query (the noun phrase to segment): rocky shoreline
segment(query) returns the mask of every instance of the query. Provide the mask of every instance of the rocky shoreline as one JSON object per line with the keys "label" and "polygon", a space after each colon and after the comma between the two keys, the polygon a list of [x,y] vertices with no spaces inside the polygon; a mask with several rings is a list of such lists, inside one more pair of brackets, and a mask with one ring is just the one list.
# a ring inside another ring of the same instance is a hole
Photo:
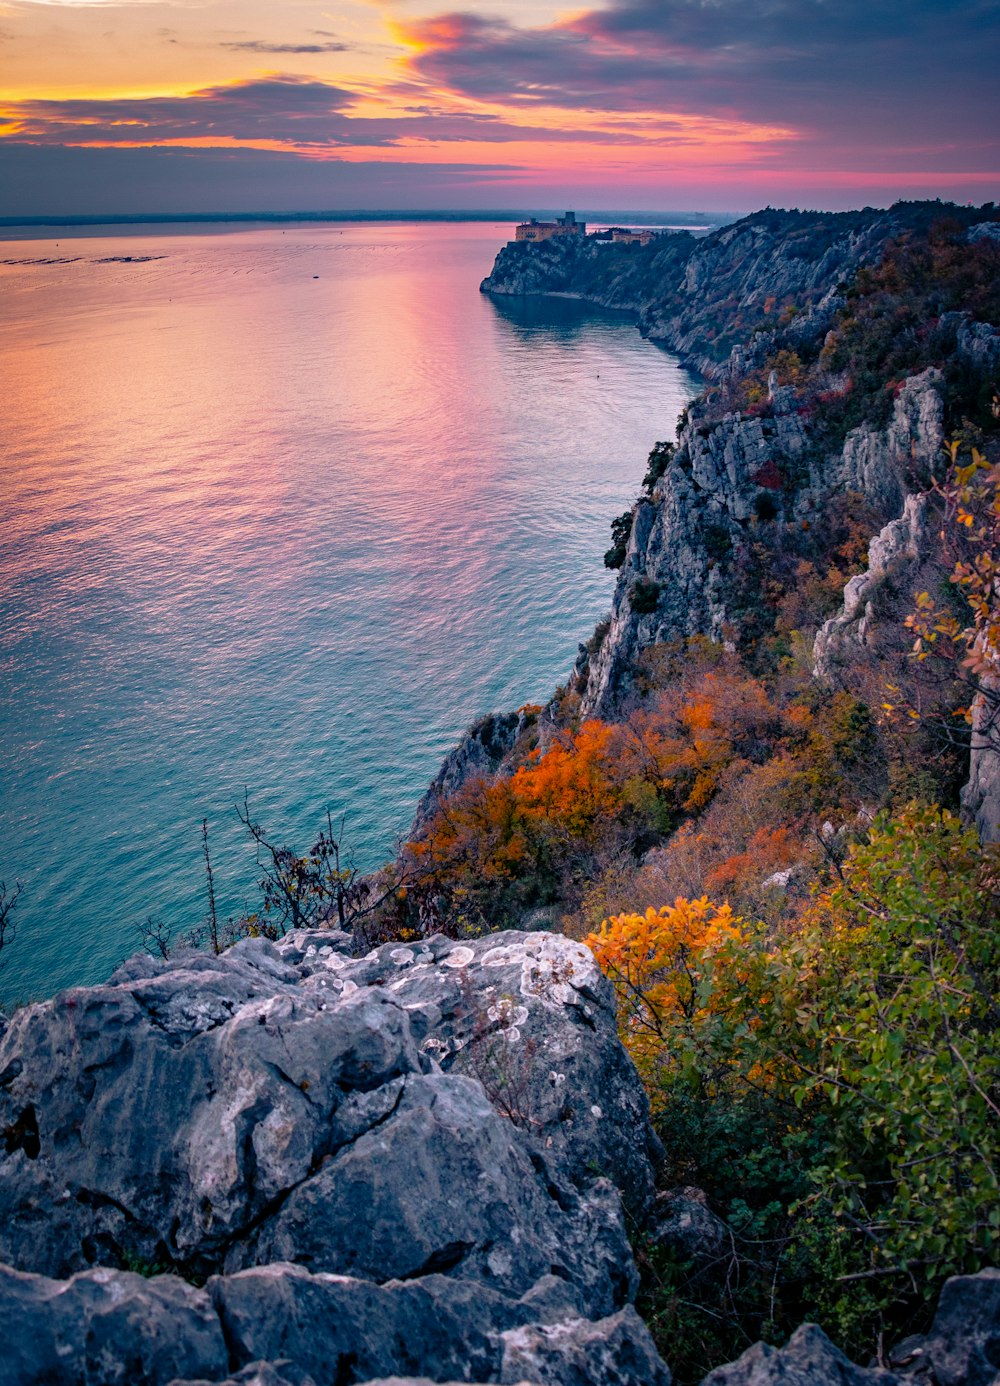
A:
{"label": "rocky shoreline", "polygon": [[[949,424],[944,375],[934,367],[894,383],[891,417],[883,427],[864,420],[833,446],[817,438],[814,403],[772,377],[764,400],[751,411],[727,406],[766,359],[777,333],[785,348],[816,352],[843,301],[846,279],[878,261],[893,236],[912,236],[943,212],[939,204],[901,204],[884,211],[832,214],[762,211],[700,239],[683,232],[665,235],[646,246],[605,244],[579,238],[503,246],[480,291],[498,295],[545,294],[579,284],[578,296],[603,306],[632,308],[642,333],[662,343],[713,382],[683,415],[659,475],[635,503],[609,619],[581,649],[569,683],[581,696],[581,715],[612,718],[631,693],[643,651],[656,644],[701,634],[718,643],[737,638],[745,619],[734,574],[764,521],[822,527],[828,505],[849,494],[864,501],[872,518],[869,578],[850,580],[842,610],[818,631],[814,656],[817,676],[835,682],[857,652],[878,642],[878,623],[870,597],[906,576],[912,585],[936,554],[937,535],[909,523],[934,474]],[[953,334],[952,359],[971,378],[990,379],[1000,367],[1000,334],[992,325],[955,313],[938,325]],[[1000,836],[1000,789],[989,735],[979,732],[974,741],[964,804],[991,841]],[[494,713],[490,766],[501,771],[520,734],[514,723]],[[471,739],[466,737],[447,762],[452,790],[460,781]],[[967,236],[996,239],[996,220],[975,224],[975,210],[954,209],[969,220]],[[978,727],[987,721],[981,698],[972,711]],[[833,379],[831,394],[851,384]]]}
{"label": "rocky shoreline", "polygon": [[589,237],[561,237],[538,244],[511,241],[499,251],[494,267],[480,286],[483,293],[502,296],[556,294],[634,313],[643,335],[668,347],[685,364],[711,379],[720,376],[734,348],[742,348],[756,330],[774,326],[780,305],[793,305],[798,314],[830,305],[837,285],[863,264],[875,262],[889,239],[913,219],[904,209],[829,214],[763,211],[700,238],[682,230],[661,235],[646,245],[608,243]]}

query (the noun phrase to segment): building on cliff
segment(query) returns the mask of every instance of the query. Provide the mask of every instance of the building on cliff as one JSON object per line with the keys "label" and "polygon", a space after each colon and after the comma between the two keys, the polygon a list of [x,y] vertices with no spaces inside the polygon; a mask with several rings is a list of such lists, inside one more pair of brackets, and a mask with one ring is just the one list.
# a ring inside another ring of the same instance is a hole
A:
{"label": "building on cliff", "polygon": [[610,238],[613,243],[647,245],[654,239],[657,233],[651,230],[621,227],[611,227],[610,232]]}
{"label": "building on cliff", "polygon": [[518,225],[515,232],[515,241],[538,242],[564,236],[585,236],[587,223],[577,220],[574,212],[568,210],[564,216],[551,222],[543,222],[533,218]]}

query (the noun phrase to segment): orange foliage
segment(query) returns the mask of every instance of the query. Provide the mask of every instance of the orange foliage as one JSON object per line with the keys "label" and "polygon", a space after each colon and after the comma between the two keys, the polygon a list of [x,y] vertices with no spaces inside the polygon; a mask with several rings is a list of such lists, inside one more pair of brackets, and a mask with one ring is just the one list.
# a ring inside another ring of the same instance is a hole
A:
{"label": "orange foliage", "polygon": [[871,729],[848,696],[820,694],[810,680],[806,692],[789,677],[772,692],[723,653],[694,646],[689,659],[664,647],[661,660],[668,687],[649,690],[643,702],[620,724],[590,719],[574,730],[562,729],[509,773],[469,783],[442,804],[423,835],[406,849],[419,884],[406,914],[419,916],[420,927],[448,931],[517,926],[526,910],[554,906],[576,919],[569,925],[583,933],[619,908],[707,892],[754,916],[772,917],[792,906],[791,892],[762,886],[768,878],[810,856],[808,824],[814,814],[854,810],[863,775],[858,761],[871,761]]}
{"label": "orange foliage", "polygon": [[602,922],[601,929],[584,940],[616,988],[619,1006],[619,1024],[622,1038],[642,1076],[648,1078],[666,1059],[665,1042],[669,1030],[681,1019],[690,1022],[700,1020],[712,1005],[712,988],[703,986],[707,976],[707,966],[723,946],[746,938],[745,926],[726,905],[716,906],[705,897],[695,900],[677,899],[673,906],[647,910],[644,914],[623,914]]}
{"label": "orange foliage", "polygon": [[744,851],[729,856],[713,867],[705,876],[705,889],[715,894],[727,897],[736,892],[743,893],[778,872],[793,866],[802,858],[802,842],[793,835],[788,827],[771,828],[762,826],[754,834]]}

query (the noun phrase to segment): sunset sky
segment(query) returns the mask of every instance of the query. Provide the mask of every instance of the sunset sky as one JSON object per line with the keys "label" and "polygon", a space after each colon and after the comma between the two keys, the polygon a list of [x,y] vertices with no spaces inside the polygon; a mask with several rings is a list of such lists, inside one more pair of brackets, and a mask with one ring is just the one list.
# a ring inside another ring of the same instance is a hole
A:
{"label": "sunset sky", "polygon": [[844,207],[921,195],[980,201],[1000,197],[1000,4],[995,0],[615,0],[570,9],[533,0],[467,0],[451,11],[430,0],[0,0],[0,216],[264,210],[581,207],[739,211],[767,204]]}

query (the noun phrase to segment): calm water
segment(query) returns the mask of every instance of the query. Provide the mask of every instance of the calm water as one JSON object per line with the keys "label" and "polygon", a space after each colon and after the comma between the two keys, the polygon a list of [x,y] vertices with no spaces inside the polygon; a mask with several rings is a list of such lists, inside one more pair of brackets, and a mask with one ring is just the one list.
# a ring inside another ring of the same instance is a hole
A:
{"label": "calm water", "polygon": [[224,910],[253,899],[253,862],[231,808],[248,785],[255,814],[279,838],[306,847],[327,805],[348,811],[348,836],[363,867],[385,858],[444,753],[477,715],[547,697],[609,602],[612,580],[601,565],[610,521],[637,493],[649,447],[672,430],[695,385],[667,354],[642,340],[628,323],[560,301],[498,306],[476,291],[508,226],[382,224],[1,242],[0,273],[0,878],[24,880],[18,941],[5,955],[0,994],[23,997],[101,978],[136,945],[135,924],[152,911],[182,927],[203,916],[199,821],[209,816]]}

